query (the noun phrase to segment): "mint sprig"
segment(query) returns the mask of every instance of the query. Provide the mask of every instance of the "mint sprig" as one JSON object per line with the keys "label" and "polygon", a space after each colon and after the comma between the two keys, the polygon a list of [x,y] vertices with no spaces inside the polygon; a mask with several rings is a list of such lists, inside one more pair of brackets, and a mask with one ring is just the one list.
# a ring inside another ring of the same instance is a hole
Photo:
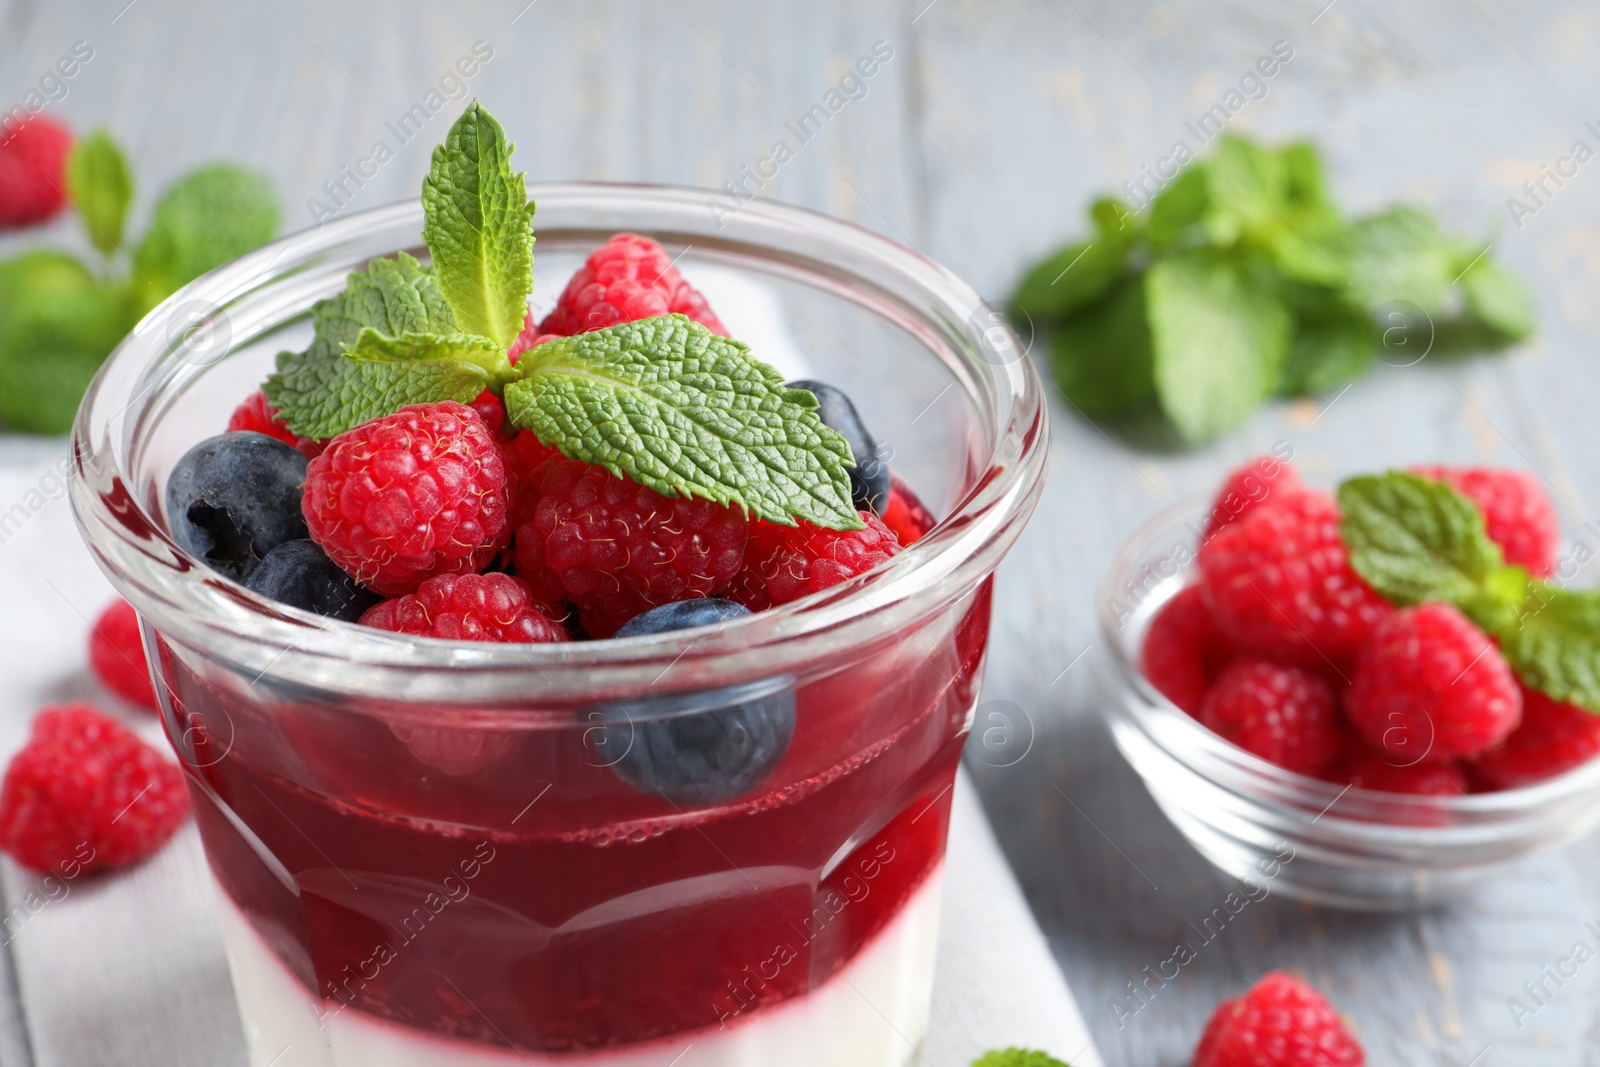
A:
{"label": "mint sprig", "polygon": [[1469,499],[1444,483],[1415,474],[1394,472],[1350,479],[1340,485],[1338,495],[1342,513],[1341,530],[1353,567],[1381,595],[1402,607],[1435,600],[1454,604],[1499,642],[1502,653],[1524,683],[1560,701],[1570,702],[1600,714],[1600,591],[1563,589],[1529,576],[1523,568],[1506,564],[1499,546],[1489,538],[1481,512]]}
{"label": "mint sprig", "polygon": [[1016,1048],[988,1052],[973,1063],[971,1067],[1070,1067],[1070,1065],[1043,1052]]}

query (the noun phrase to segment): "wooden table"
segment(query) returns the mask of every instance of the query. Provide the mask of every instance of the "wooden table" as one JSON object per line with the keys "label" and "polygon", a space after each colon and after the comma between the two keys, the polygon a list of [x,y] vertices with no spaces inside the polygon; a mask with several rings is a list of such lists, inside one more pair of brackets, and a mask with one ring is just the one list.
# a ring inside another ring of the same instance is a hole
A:
{"label": "wooden table", "polygon": [[1431,205],[1453,229],[1492,236],[1495,254],[1538,282],[1541,337],[1508,357],[1380,369],[1342,395],[1275,407],[1214,447],[1182,455],[1149,451],[1097,429],[1056,403],[1051,483],[1034,522],[1000,574],[987,697],[1019,704],[1038,733],[1028,757],[1009,769],[976,766],[989,811],[1111,1065],[1182,1065],[1214,1003],[1274,967],[1300,970],[1326,988],[1359,1028],[1374,1064],[1577,1064],[1600,1056],[1600,965],[1587,967],[1519,1031],[1505,1001],[1571,947],[1600,909],[1600,857],[1592,843],[1536,858],[1476,897],[1430,914],[1396,918],[1352,916],[1273,899],[1252,908],[1146,1008],[1119,1028],[1108,1005],[1144,965],[1159,961],[1226,892],[1224,881],[1167,824],[1104,735],[1087,669],[1097,588],[1113,552],[1161,505],[1211,486],[1225,467],[1282,439],[1312,479],[1428,459],[1531,467],[1550,483],[1571,537],[1596,543],[1590,504],[1600,497],[1596,283],[1600,280],[1600,161],[1588,164],[1518,228],[1504,201],[1580,139],[1600,147],[1586,120],[1600,120],[1600,19],[1592,5],[1491,0],[1140,0],[934,0],[726,5],[702,0],[331,5],[298,0],[183,5],[162,0],[0,0],[0,105],[9,109],[80,39],[94,51],[50,109],[80,127],[105,123],[130,147],[145,192],[201,160],[229,156],[276,175],[291,230],[313,224],[313,198],[342,212],[415,196],[430,148],[460,105],[452,102],[391,160],[333,202],[325,189],[419,103],[480,40],[492,53],[462,89],[482,97],[521,141],[518,163],[539,179],[649,180],[719,187],[768,154],[774,141],[879,43],[893,55],[760,193],[857,220],[943,261],[993,299],[1004,298],[1025,264],[1080,228],[1085,199],[1154,163],[1274,42],[1288,41],[1295,56],[1231,125],[1275,138],[1313,133],[1325,146],[1339,196],[1357,210],[1405,197]]}

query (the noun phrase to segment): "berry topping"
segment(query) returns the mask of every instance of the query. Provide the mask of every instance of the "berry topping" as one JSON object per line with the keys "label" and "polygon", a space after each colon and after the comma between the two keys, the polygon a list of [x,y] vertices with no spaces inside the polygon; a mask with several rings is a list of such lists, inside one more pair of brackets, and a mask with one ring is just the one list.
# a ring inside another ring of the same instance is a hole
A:
{"label": "berry topping", "polygon": [[[655,793],[675,803],[713,804],[747,793],[768,776],[785,754],[795,729],[795,693],[776,681],[666,697],[659,700],[612,705],[606,710],[608,751],[627,752],[614,766],[620,777],[642,792]],[[751,614],[746,608],[726,600],[708,598],[661,605],[633,618],[617,632],[617,637],[633,637],[726,622]]]}
{"label": "berry topping", "polygon": [[626,621],[651,607],[683,599],[709,596],[726,588],[743,563],[749,523],[739,511],[701,499],[670,498],[615,475],[604,468],[557,457],[539,465],[536,484],[519,505],[515,545],[517,569],[541,601],[568,599],[578,608],[585,631],[594,638],[610,637]]}
{"label": "berry topping", "polygon": [[1353,570],[1339,531],[1339,509],[1322,494],[1306,491],[1287,496],[1275,507],[1257,508],[1243,518],[1227,524],[1201,548],[1199,558],[1207,603],[1219,628],[1239,647],[1316,666],[1349,663],[1377,622],[1391,611],[1389,605]]}
{"label": "berry topping", "polygon": [[853,502],[857,509],[881,514],[887,505],[891,487],[890,468],[879,444],[867,430],[850,398],[838,388],[818,381],[801,379],[785,383],[790,387],[811,392],[818,399],[818,414],[824,424],[837,431],[848,442],[856,465],[848,469]]}
{"label": "berry topping", "polygon": [[665,249],[653,240],[630,233],[616,234],[594,252],[569,282],[551,313],[538,325],[537,333],[566,336],[669,313],[681,314],[726,337],[727,330],[710,309],[704,297],[682,278]]}
{"label": "berry topping", "polygon": [[902,480],[892,474],[889,498],[882,514],[883,523],[894,533],[901,547],[907,547],[916,542],[937,524],[937,520]]}
{"label": "berry topping", "polygon": [[1339,754],[1343,740],[1333,687],[1325,677],[1303,668],[1244,655],[1225,668],[1200,703],[1199,721],[1224,739],[1284,769],[1311,776],[1321,775]]}
{"label": "berry topping", "polygon": [[1494,789],[1510,789],[1532,784],[1575,768],[1600,754],[1600,716],[1569,703],[1561,703],[1536,690],[1524,688],[1522,722],[1506,739],[1473,761],[1472,768],[1480,782]]}
{"label": "berry topping", "polygon": [[85,704],[45,709],[34,719],[30,741],[12,760],[0,789],[0,846],[20,863],[35,870],[60,872],[120,866],[144,858],[160,848],[187,816],[189,804],[181,770],[121,724]]}
{"label": "berry topping", "polygon": [[126,701],[152,711],[158,708],[136,612],[126,601],[119,599],[108,606],[96,621],[89,640],[89,660],[93,672],[105,687]]}
{"label": "berry topping", "polygon": [[16,227],[43,221],[55,215],[65,205],[65,164],[72,145],[72,135],[65,128],[46,119],[35,117],[19,123],[8,122],[0,130],[0,227]]}
{"label": "berry topping", "polygon": [[1278,971],[1263,976],[1245,996],[1221,1003],[1209,1021],[1193,1058],[1192,1067],[1362,1067],[1366,1062],[1364,1050],[1326,999],[1304,982]]}
{"label": "berry topping", "polygon": [[550,643],[568,640],[567,632],[538,608],[525,582],[503,573],[482,574],[441,574],[425,580],[415,593],[380,603],[361,615],[361,624],[388,631],[458,641],[482,641],[516,643]]}
{"label": "berry topping", "polygon": [[1189,585],[1166,603],[1151,621],[1141,649],[1141,670],[1151,683],[1172,702],[1192,715],[1197,715],[1206,692],[1233,654],[1233,648],[1217,629],[1204,602],[1203,592],[1198,585]]}
{"label": "berry topping", "polygon": [[1347,716],[1369,745],[1395,764],[1442,762],[1478,755],[1508,736],[1521,719],[1522,700],[1517,682],[1505,659],[1487,636],[1455,607],[1441,603],[1430,603],[1394,613],[1380,624],[1361,653],[1344,702]]}
{"label": "berry topping", "polygon": [[509,535],[506,468],[495,438],[471,407],[449,401],[407,407],[394,414],[365,423],[334,439],[307,470],[303,507],[310,535],[332,559],[364,585],[388,597],[414,592],[424,580],[438,574],[476,573],[489,563]]}
{"label": "berry topping", "polygon": [[1287,462],[1270,455],[1262,455],[1233,470],[1226,478],[1215,500],[1206,528],[1207,539],[1225,526],[1245,516],[1263,504],[1284,499],[1304,489],[1296,472]]}
{"label": "berry topping", "polygon": [[297,435],[290,430],[285,419],[270,403],[263,392],[258,389],[237,407],[231,415],[226,427],[226,432],[255,432],[276,438],[294,447],[305,456],[312,458],[323,450],[323,443]]}
{"label": "berry topping", "polygon": [[245,583],[252,591],[283,604],[320,615],[354,622],[379,599],[376,594],[362,588],[311,539],[299,539],[283,543],[267,554]]}
{"label": "berry topping", "polygon": [[176,543],[218,571],[243,582],[268,552],[282,543],[307,536],[307,524],[301,512],[301,497],[307,471],[307,458],[282,440],[253,432],[235,432],[209,438],[192,447],[175,465],[166,488],[167,517]]}
{"label": "berry topping", "polygon": [[1507,563],[1523,567],[1536,576],[1545,577],[1551,573],[1560,539],[1559,519],[1552,504],[1534,476],[1515,470],[1422,466],[1413,468],[1415,473],[1444,482],[1473,501],[1484,515],[1488,536],[1501,547]]}
{"label": "berry topping", "polygon": [[792,528],[759,521],[751,522],[744,565],[729,588],[729,596],[755,612],[822,591],[872,569],[901,551],[894,534],[876,515],[863,511],[860,518],[868,525],[862,529],[850,531],[828,530],[801,520]]}
{"label": "berry topping", "polygon": [[1422,763],[1406,766],[1391,763],[1357,742],[1348,745],[1345,752],[1330,771],[1329,780],[1368,790],[1415,795],[1460,796],[1468,791],[1466,775],[1460,766],[1454,763]]}

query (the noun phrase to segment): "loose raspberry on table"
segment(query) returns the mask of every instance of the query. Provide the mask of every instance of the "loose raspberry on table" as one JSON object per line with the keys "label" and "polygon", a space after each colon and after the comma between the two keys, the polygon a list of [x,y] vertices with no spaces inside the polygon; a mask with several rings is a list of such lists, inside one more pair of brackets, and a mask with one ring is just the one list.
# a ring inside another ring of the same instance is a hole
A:
{"label": "loose raspberry on table", "polygon": [[1238,520],[1263,505],[1280,501],[1305,489],[1297,473],[1288,462],[1271,455],[1262,455],[1238,467],[1228,475],[1214,500],[1205,531],[1207,538],[1230,523]]}
{"label": "loose raspberry on table", "polygon": [[34,117],[19,123],[7,122],[0,130],[0,227],[16,227],[48,220],[66,204],[65,164],[72,146],[72,135],[67,129],[44,118]]}
{"label": "loose raspberry on table", "polygon": [[1503,741],[1474,760],[1470,767],[1481,784],[1491,789],[1510,789],[1532,784],[1576,768],[1600,754],[1600,716],[1573,704],[1560,702],[1539,691],[1523,687],[1523,713],[1520,725]]}
{"label": "loose raspberry on table", "polygon": [[148,710],[157,710],[157,704],[151,676],[142,641],[137,614],[130,604],[119,598],[105,609],[94,624],[89,641],[89,659],[91,668],[103,685],[121,698]]}
{"label": "loose raspberry on table", "polygon": [[799,519],[796,527],[786,527],[757,520],[750,523],[750,540],[742,567],[725,596],[756,612],[824,590],[866,572],[896,555],[902,549],[893,532],[876,516],[863,510],[859,514],[867,527],[851,531],[828,530]]}
{"label": "loose raspberry on table", "polygon": [[442,574],[425,580],[415,593],[382,602],[365,611],[360,620],[362,625],[399,633],[459,641],[548,643],[568,640],[567,632],[536,604],[526,583],[505,573],[481,574]]}
{"label": "loose raspberry on table", "polygon": [[1534,576],[1547,577],[1553,569],[1560,540],[1560,523],[1554,507],[1535,476],[1515,470],[1434,466],[1413,467],[1414,473],[1444,482],[1473,501],[1484,515],[1488,536],[1500,546],[1508,563],[1524,567]]}
{"label": "loose raspberry on table", "polygon": [[1394,763],[1444,762],[1480,754],[1507,737],[1522,718],[1522,697],[1514,673],[1490,638],[1451,604],[1429,603],[1394,613],[1378,625],[1358,659],[1345,700],[1346,714],[1368,745]]}
{"label": "loose raspberry on table", "polygon": [[1304,775],[1319,776],[1335,761],[1344,744],[1334,688],[1323,674],[1245,654],[1224,668],[1200,703],[1198,721],[1224,739],[1280,767]]}
{"label": "loose raspberry on table", "polygon": [[300,436],[289,429],[287,422],[273,406],[262,391],[258,389],[237,407],[230,417],[224,432],[256,432],[278,439],[292,446],[303,455],[313,458],[324,450],[324,443]]}
{"label": "loose raspberry on table", "polygon": [[535,598],[543,602],[565,599],[577,607],[584,630],[592,637],[609,637],[625,622],[648,608],[678,600],[706,597],[722,591],[741,568],[750,524],[741,511],[702,499],[670,498],[618,476],[601,467],[562,457],[547,460],[538,467],[534,486],[519,504],[514,549],[518,576],[529,582]]}
{"label": "loose raspberry on table", "polygon": [[85,704],[46,708],[35,717],[29,742],[13,758],[0,787],[0,847],[28,868],[71,876],[79,870],[125,865],[151,855],[170,838],[189,812],[189,801],[181,770],[120,723]]}
{"label": "loose raspberry on table", "polygon": [[635,234],[620,232],[595,251],[570,280],[554,308],[538,326],[538,333],[567,336],[668,313],[680,313],[725,337],[728,332],[701,295],[681,277],[668,253],[658,242]]}
{"label": "loose raspberry on table", "polygon": [[1309,489],[1283,499],[1275,506],[1257,509],[1224,527],[1200,549],[1199,560],[1207,604],[1219,628],[1240,648],[1324,668],[1331,664],[1340,670],[1350,662],[1377,622],[1393,610],[1353,569],[1339,532],[1339,509],[1332,500]]}
{"label": "loose raspberry on table", "polygon": [[1467,776],[1459,764],[1453,763],[1420,763],[1412,765],[1396,765],[1369,749],[1359,741],[1352,741],[1327,775],[1332,781],[1368,790],[1415,795],[1459,796],[1468,792]]}
{"label": "loose raspberry on table", "polygon": [[1307,984],[1280,971],[1264,975],[1244,996],[1221,1003],[1209,1021],[1194,1055],[1191,1067],[1364,1067],[1365,1051],[1327,1000]]}
{"label": "loose raspberry on table", "polygon": [[883,509],[882,518],[884,523],[895,535],[901,547],[908,547],[917,541],[936,525],[937,520],[903,481],[896,475],[891,474],[891,487],[887,503]]}
{"label": "loose raspberry on table", "polygon": [[1233,654],[1233,647],[1215,626],[1198,585],[1190,585],[1183,589],[1163,606],[1150,623],[1141,648],[1140,662],[1142,674],[1166,697],[1189,714],[1197,715],[1206,692]]}
{"label": "loose raspberry on table", "polygon": [[509,537],[507,473],[498,442],[473,409],[453,401],[409,406],[392,415],[370,421],[332,440],[323,454],[310,461],[302,507],[311,536],[333,560],[364,585],[391,598],[415,591],[424,580],[437,574],[475,573],[485,568]]}

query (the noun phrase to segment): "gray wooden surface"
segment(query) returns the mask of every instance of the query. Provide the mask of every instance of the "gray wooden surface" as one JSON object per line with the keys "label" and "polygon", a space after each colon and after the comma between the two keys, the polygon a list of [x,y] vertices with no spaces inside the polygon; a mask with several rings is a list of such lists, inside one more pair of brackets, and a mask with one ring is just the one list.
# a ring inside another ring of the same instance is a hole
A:
{"label": "gray wooden surface", "polygon": [[[988,810],[1110,1065],[1182,1065],[1212,1005],[1274,966],[1300,970],[1326,987],[1357,1026],[1375,1064],[1600,1064],[1600,967],[1585,968],[1519,1031],[1505,1001],[1570,948],[1600,911],[1600,858],[1593,843],[1538,857],[1475,898],[1434,913],[1406,918],[1352,917],[1273,899],[1251,909],[1149,1005],[1119,1028],[1109,1004],[1144,965],[1158,963],[1228,888],[1163,820],[1098,725],[1086,661],[1098,582],[1118,545],[1162,504],[1207,488],[1227,465],[1284,439],[1312,478],[1431,458],[1533,467],[1551,484],[1571,537],[1594,543],[1600,484],[1596,408],[1600,314],[1589,293],[1600,279],[1600,160],[1586,165],[1517,229],[1504,201],[1580,139],[1600,148],[1586,121],[1600,122],[1600,18],[1592,3],[1513,0],[888,0],[730,5],[704,0],[392,4],[264,0],[188,5],[160,0],[0,0],[0,105],[8,109],[79,39],[96,52],[52,109],[79,126],[107,123],[131,149],[145,190],[205,158],[232,156],[277,175],[290,229],[312,224],[308,204],[481,39],[494,56],[470,82],[521,143],[518,162],[539,179],[649,180],[715,186],[738,176],[880,39],[895,50],[882,72],[762,192],[857,220],[940,259],[992,298],[1004,297],[1027,261],[1078,230],[1085,199],[1151,165],[1274,41],[1289,41],[1295,57],[1232,125],[1269,137],[1313,134],[1325,145],[1339,195],[1356,210],[1402,197],[1432,205],[1453,228],[1491,235],[1496,254],[1537,281],[1541,338],[1509,357],[1381,369],[1338,398],[1276,407],[1216,447],[1185,455],[1147,451],[1104,434],[1056,404],[1051,485],[1034,523],[1001,573],[987,697],[1024,708],[1037,735],[1027,757],[1008,769],[975,766]],[[352,196],[351,210],[412,196],[454,105]]]}

